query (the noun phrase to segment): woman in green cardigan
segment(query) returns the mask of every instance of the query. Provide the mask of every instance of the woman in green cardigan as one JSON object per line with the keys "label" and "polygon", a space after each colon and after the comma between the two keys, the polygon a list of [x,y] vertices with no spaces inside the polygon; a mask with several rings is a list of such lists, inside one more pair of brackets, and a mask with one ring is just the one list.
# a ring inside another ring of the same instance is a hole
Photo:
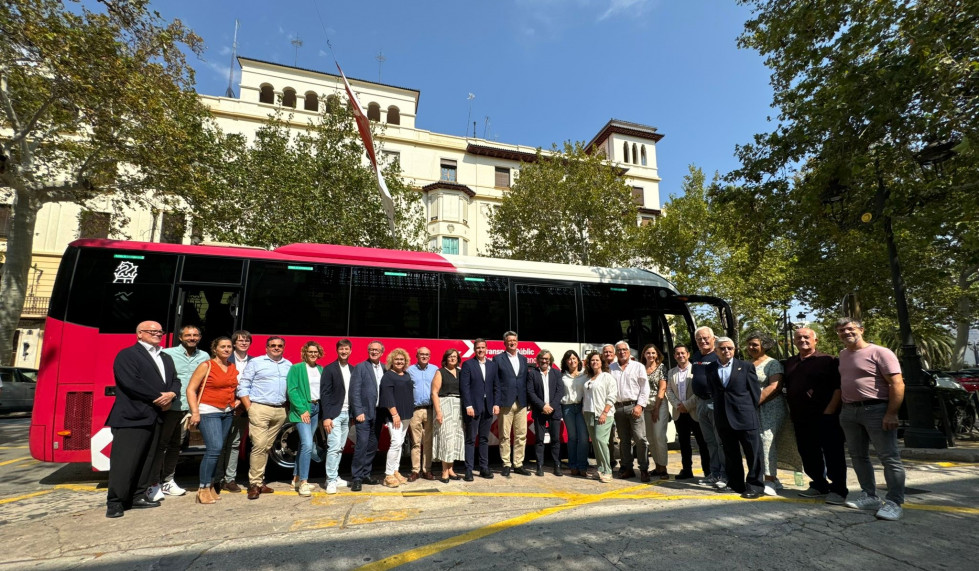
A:
{"label": "woman in green cardigan", "polygon": [[300,450],[295,463],[293,485],[300,496],[308,497],[312,494],[308,481],[309,468],[313,445],[313,433],[318,427],[319,413],[320,380],[323,368],[316,363],[323,353],[322,346],[314,341],[307,341],[302,348],[303,362],[292,366],[287,375],[287,391],[289,406],[289,421],[295,424],[300,440]]}

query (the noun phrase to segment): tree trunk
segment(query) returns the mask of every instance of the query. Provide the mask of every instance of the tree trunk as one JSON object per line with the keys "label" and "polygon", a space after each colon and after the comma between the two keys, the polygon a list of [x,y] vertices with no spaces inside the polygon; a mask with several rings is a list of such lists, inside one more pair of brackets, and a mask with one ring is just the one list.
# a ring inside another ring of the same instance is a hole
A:
{"label": "tree trunk", "polygon": [[960,273],[957,286],[964,292],[957,301],[957,309],[958,317],[956,323],[956,332],[955,343],[952,358],[952,369],[956,370],[964,368],[965,362],[965,355],[969,338],[969,334],[974,318],[971,297],[966,293],[972,283],[976,281],[979,268],[974,267],[964,270]]}
{"label": "tree trunk", "polygon": [[7,240],[7,247],[0,282],[0,363],[7,366],[12,364],[14,352],[14,337],[24,305],[29,271],[32,259],[34,233],[38,213],[42,205],[31,190],[16,190],[12,213],[12,228]]}

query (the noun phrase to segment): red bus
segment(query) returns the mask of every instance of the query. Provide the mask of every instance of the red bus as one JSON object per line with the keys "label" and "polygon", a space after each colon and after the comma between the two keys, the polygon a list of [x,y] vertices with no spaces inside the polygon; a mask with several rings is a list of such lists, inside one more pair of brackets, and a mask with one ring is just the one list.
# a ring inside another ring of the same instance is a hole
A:
{"label": "red bus", "polygon": [[[269,335],[280,335],[286,340],[285,358],[300,363],[299,347],[312,338],[326,348],[324,363],[331,361],[336,340],[348,337],[353,343],[352,364],[366,359],[366,345],[376,338],[389,350],[402,346],[413,356],[418,346],[430,347],[436,365],[445,349],[457,348],[465,358],[472,356],[472,339],[487,337],[490,355],[503,351],[502,333],[512,329],[520,334],[519,351],[531,360],[545,347],[559,360],[567,348],[582,352],[624,339],[636,350],[650,342],[666,349],[678,342],[689,342],[696,325],[691,303],[715,305],[728,335],[737,329],[732,311],[724,301],[712,297],[680,295],[671,283],[655,272],[630,268],[602,268],[318,244],[290,244],[270,251],[240,247],[183,245],[104,240],[78,240],[68,245],[57,274],[45,326],[41,362],[30,429],[30,452],[35,459],[50,462],[86,462],[98,470],[107,470],[111,432],[103,426],[114,400],[113,361],[119,350],[133,344],[136,324],[144,320],[159,321],[167,332],[162,346],[178,344],[175,333],[188,323],[200,327],[203,337],[199,347],[208,348],[212,339],[241,328],[252,332],[254,351],[261,352]],[[271,453],[277,464],[290,465],[294,451],[284,435]]]}

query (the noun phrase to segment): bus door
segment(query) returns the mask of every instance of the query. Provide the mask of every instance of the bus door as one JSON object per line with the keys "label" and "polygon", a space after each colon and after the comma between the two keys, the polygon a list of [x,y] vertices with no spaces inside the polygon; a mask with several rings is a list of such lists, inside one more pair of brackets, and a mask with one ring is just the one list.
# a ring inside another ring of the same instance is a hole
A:
{"label": "bus door", "polygon": [[242,296],[242,281],[246,264],[244,259],[199,256],[185,256],[181,267],[174,308],[174,335],[172,345],[179,344],[178,335],[184,325],[193,325],[199,328],[202,336],[199,345],[200,350],[209,351],[211,342],[216,338],[222,336],[231,336],[232,332],[240,327],[239,307]]}
{"label": "bus door", "polygon": [[683,295],[675,297],[677,300],[685,302],[688,307],[692,305],[705,305],[710,307],[711,314],[711,320],[721,325],[721,331],[715,331],[715,335],[729,337],[734,341],[736,348],[738,345],[738,336],[739,328],[736,317],[729,304],[725,301],[719,298],[711,296],[695,295]]}

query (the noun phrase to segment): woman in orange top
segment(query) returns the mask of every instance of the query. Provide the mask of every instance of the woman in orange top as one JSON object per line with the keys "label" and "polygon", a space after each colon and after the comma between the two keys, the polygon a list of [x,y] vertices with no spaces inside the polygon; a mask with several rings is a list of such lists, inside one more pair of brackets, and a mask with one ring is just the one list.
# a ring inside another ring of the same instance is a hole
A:
{"label": "woman in orange top", "polygon": [[238,401],[235,395],[237,384],[237,370],[234,364],[227,364],[234,346],[228,337],[219,337],[212,342],[211,349],[212,359],[198,366],[191,378],[186,392],[187,402],[191,412],[190,423],[199,427],[205,444],[205,453],[200,465],[200,484],[196,499],[197,503],[212,504],[220,497],[211,489],[211,484],[219,457],[225,440],[229,432]]}

